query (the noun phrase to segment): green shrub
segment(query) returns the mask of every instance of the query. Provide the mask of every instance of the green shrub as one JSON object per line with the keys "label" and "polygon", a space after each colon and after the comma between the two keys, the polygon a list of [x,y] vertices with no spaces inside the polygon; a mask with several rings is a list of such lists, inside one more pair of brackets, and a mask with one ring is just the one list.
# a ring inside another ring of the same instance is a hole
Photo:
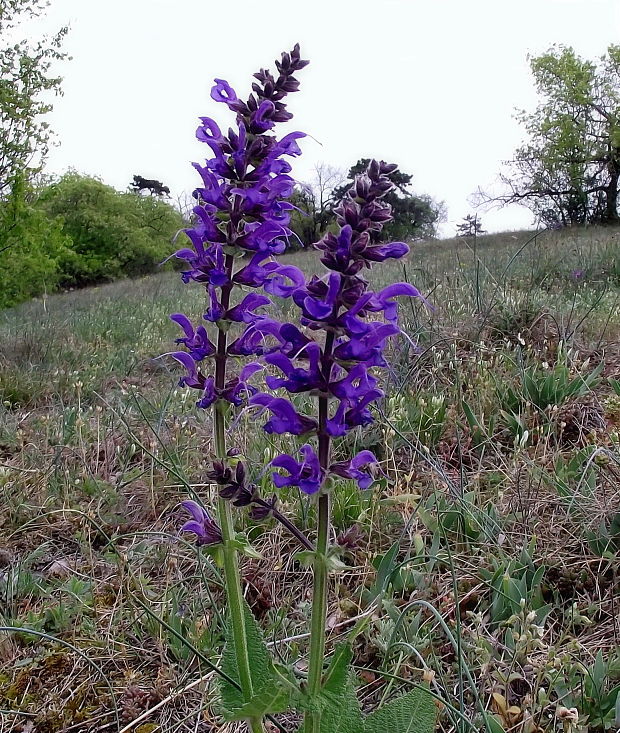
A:
{"label": "green shrub", "polygon": [[49,219],[46,214],[28,202],[28,191],[22,179],[15,182],[8,198],[0,203],[0,308],[5,308],[43,293],[55,290],[61,278],[61,263],[70,253],[71,240],[63,230],[60,222]]}
{"label": "green shrub", "polygon": [[172,237],[184,225],[180,213],[167,203],[157,198],[141,196],[135,193],[122,193],[94,178],[70,172],[41,191],[37,205],[40,210],[62,223],[63,231],[72,239],[72,247],[60,263],[62,285],[80,287],[121,278],[142,276],[155,271],[159,265],[173,250]]}

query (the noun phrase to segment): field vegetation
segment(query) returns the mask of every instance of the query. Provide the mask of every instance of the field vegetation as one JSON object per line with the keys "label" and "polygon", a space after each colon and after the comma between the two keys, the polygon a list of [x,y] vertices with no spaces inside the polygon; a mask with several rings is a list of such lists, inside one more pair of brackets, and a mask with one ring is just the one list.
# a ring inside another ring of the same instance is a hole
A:
{"label": "field vegetation", "polygon": [[[407,279],[423,291],[432,305],[404,304],[401,310],[404,336],[393,345],[386,393],[372,426],[352,433],[352,450],[371,449],[381,460],[381,476],[367,492],[345,483],[334,496],[333,518],[349,569],[330,586],[327,648],[348,637],[353,641],[357,691],[365,710],[426,680],[438,697],[439,731],[480,731],[482,710],[492,712],[493,732],[616,731],[620,714],[620,249],[615,228],[593,228],[522,232],[417,243],[403,265],[381,264],[372,272],[377,286]],[[196,493],[209,505],[215,492],[205,479],[212,445],[209,413],[193,408],[194,395],[176,385],[181,370],[166,353],[179,333],[167,314],[181,310],[198,320],[205,307],[198,289],[182,288],[176,273],[163,274],[40,298],[0,313],[0,670],[0,718],[6,731],[233,731],[238,724],[220,724],[214,671],[224,632],[222,576],[209,557],[180,535],[180,500]],[[247,535],[262,557],[242,561],[247,598],[273,652],[303,675],[310,607],[308,570],[296,560],[294,545],[275,523],[245,521]],[[266,435],[246,413],[230,429],[267,494],[271,485],[264,465],[294,439]],[[314,526],[297,490],[279,493],[284,511],[301,528]],[[308,273],[317,267],[316,253],[304,250],[288,257]],[[278,715],[283,730],[294,731],[298,720]]]}

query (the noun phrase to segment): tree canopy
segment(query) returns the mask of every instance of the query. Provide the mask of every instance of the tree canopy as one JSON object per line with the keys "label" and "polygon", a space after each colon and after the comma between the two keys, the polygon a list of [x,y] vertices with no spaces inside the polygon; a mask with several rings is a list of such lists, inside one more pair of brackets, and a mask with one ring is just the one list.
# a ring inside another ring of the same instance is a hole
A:
{"label": "tree canopy", "polygon": [[486,233],[482,226],[482,222],[480,218],[477,214],[469,214],[464,217],[461,223],[456,224],[456,237],[474,237],[478,235]]}
{"label": "tree canopy", "polygon": [[541,100],[534,112],[520,112],[518,118],[528,133],[529,140],[516,150],[514,158],[501,176],[509,191],[498,198],[502,203],[519,203],[529,207],[547,226],[593,223],[618,224],[618,181],[620,177],[620,45],[611,45],[604,56],[596,62],[581,59],[571,47],[558,46],[529,60],[536,87]]}
{"label": "tree canopy", "polygon": [[311,180],[297,185],[290,200],[296,208],[291,215],[291,227],[295,237],[289,241],[289,250],[293,250],[298,246],[306,247],[318,241],[327,228],[334,220],[333,209],[334,203],[333,194],[335,189],[342,185],[346,177],[343,171],[325,163],[318,163],[314,168],[314,173]]}
{"label": "tree canopy", "polygon": [[51,130],[45,116],[52,108],[49,95],[61,93],[61,78],[52,72],[56,63],[67,56],[62,50],[62,43],[67,31],[66,27],[60,29],[56,34],[34,41],[29,38],[18,39],[21,33],[20,25],[24,20],[42,13],[49,3],[45,0],[0,0],[0,198],[5,198],[9,194],[17,176],[25,176],[27,180],[40,170],[47,154],[50,140]]}
{"label": "tree canopy", "polygon": [[183,225],[181,214],[168,203],[156,197],[120,192],[98,179],[70,172],[41,191],[36,204],[37,208],[45,212],[51,220],[61,220],[63,232],[71,239],[70,253],[62,261],[62,285],[80,286],[113,280],[124,276],[135,277],[155,271],[160,263],[174,251],[170,240]]}

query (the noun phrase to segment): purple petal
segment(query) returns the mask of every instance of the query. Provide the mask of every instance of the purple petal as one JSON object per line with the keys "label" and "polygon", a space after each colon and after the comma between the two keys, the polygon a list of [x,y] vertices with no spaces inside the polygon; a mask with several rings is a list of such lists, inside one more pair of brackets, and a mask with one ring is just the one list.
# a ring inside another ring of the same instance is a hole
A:
{"label": "purple petal", "polygon": [[351,461],[351,466],[355,468],[359,468],[364,465],[367,465],[373,463],[378,463],[378,460],[372,452],[368,450],[363,450],[357,454]]}
{"label": "purple petal", "polygon": [[186,500],[181,502],[181,506],[188,511],[197,522],[202,522],[205,518],[209,518],[208,514],[204,508],[196,502],[192,500]]}
{"label": "purple petal", "polygon": [[181,531],[193,532],[199,537],[205,537],[206,533],[205,528],[201,521],[190,520],[181,526]]}
{"label": "purple petal", "polygon": [[170,354],[174,359],[180,363],[187,369],[188,373],[191,378],[197,378],[197,369],[196,364],[194,360],[188,353],[184,352],[171,352]]}
{"label": "purple petal", "polygon": [[188,339],[193,338],[194,334],[194,328],[189,319],[186,315],[179,313],[174,314],[170,315],[170,319],[178,324],[182,328],[186,335]]}
{"label": "purple petal", "polygon": [[233,88],[225,80],[217,78],[213,80],[217,83],[212,87],[210,95],[213,100],[217,102],[222,102],[228,104],[236,102],[238,98]]}

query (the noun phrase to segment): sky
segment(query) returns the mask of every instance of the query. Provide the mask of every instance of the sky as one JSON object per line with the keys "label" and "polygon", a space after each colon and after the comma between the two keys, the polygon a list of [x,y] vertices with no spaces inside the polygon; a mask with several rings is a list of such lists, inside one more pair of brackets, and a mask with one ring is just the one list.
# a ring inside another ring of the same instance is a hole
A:
{"label": "sky", "polygon": [[[544,52],[553,44],[571,45],[587,59],[602,56],[609,44],[620,41],[620,0],[315,0],[311,2],[230,0],[53,0],[46,16],[23,27],[32,38],[68,23],[70,29],[65,46],[73,60],[62,63],[63,96],[57,99],[49,120],[60,144],[50,154],[47,171],[58,175],[70,168],[99,177],[122,191],[136,174],[161,180],[177,198],[199,184],[190,162],[203,161],[210,151],[194,135],[199,116],[214,116],[222,126],[232,122],[232,113],[209,98],[213,77],[226,78],[242,97],[249,93],[252,73],[262,67],[273,67],[273,59],[298,41],[310,65],[298,75],[302,90],[288,98],[295,119],[280,130],[298,129],[307,133],[301,158],[295,159],[293,175],[300,181],[311,181],[315,164],[323,162],[346,170],[361,157],[374,157],[397,163],[403,172],[413,174],[413,190],[445,202],[448,213],[441,235],[452,236],[455,224],[474,211],[469,196],[480,187],[496,193],[502,164],[526,138],[514,117],[515,109],[534,110],[537,100],[526,57]],[[481,214],[484,229],[498,231],[534,226],[529,210],[516,206]]]}

